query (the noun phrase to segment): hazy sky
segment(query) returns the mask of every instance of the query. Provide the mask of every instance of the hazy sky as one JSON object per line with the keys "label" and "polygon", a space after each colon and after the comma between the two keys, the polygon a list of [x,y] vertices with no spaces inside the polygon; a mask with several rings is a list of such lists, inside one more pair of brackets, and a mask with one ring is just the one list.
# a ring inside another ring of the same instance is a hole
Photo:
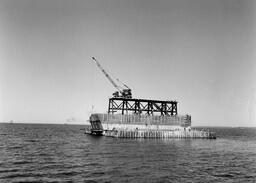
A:
{"label": "hazy sky", "polygon": [[135,98],[179,100],[178,109],[179,114],[192,114],[193,125],[230,126],[256,126],[256,20],[256,3],[252,0],[102,0],[0,0],[0,121],[47,122],[62,122],[71,117],[86,121],[93,107],[95,112],[106,112],[108,99],[115,90],[91,60],[91,56],[95,56],[111,75],[121,80],[131,87]]}

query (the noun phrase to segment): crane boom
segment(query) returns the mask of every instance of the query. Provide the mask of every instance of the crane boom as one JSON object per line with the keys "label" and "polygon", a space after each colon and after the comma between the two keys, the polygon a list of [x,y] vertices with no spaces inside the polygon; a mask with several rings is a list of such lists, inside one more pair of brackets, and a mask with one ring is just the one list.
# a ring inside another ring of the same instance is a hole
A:
{"label": "crane boom", "polygon": [[104,69],[96,59],[95,57],[92,57],[92,60],[95,61],[96,64],[102,72],[111,83],[118,91],[114,92],[113,95],[115,97],[129,98],[133,98],[132,97],[131,89],[128,86],[123,83],[118,79],[116,80],[123,84],[126,88],[127,89],[124,89],[115,83],[108,73],[104,70]]}
{"label": "crane boom", "polygon": [[94,60],[96,64],[106,77],[116,89],[120,92],[121,92],[120,88],[119,87],[113,80],[110,76],[104,69],[96,59],[95,57],[92,57],[92,60]]}

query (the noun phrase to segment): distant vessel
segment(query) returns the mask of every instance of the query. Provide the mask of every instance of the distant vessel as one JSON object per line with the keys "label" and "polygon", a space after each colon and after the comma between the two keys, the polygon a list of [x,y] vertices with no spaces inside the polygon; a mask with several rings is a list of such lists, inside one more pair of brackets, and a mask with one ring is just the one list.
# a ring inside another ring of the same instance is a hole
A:
{"label": "distant vessel", "polygon": [[122,87],[118,86],[110,76],[103,68],[96,59],[92,57],[93,60],[107,78],[117,90],[117,91],[113,93],[113,97],[109,98],[108,111],[107,113],[95,113],[91,114],[90,119],[91,128],[85,132],[94,135],[102,135],[114,137],[131,138],[200,138],[215,139],[216,137],[215,133],[207,131],[199,131],[191,128],[191,115],[178,115],[177,105],[178,101],[138,99],[132,98],[132,94],[131,90],[128,86],[117,79],[124,86]]}

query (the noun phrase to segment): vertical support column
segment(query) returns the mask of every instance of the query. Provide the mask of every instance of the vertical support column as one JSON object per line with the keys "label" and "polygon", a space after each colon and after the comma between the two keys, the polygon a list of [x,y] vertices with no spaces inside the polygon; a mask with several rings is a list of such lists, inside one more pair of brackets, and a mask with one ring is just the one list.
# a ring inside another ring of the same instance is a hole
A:
{"label": "vertical support column", "polygon": [[124,104],[125,106],[124,102],[124,98],[122,101],[122,116],[124,113]]}
{"label": "vertical support column", "polygon": [[128,113],[128,109],[129,111],[128,106],[128,101],[126,100],[124,100],[125,104],[125,109],[127,115]]}
{"label": "vertical support column", "polygon": [[165,110],[164,108],[165,115],[168,115],[167,108],[167,102],[165,102]]}
{"label": "vertical support column", "polygon": [[153,103],[151,101],[150,104],[151,114],[152,116],[154,111],[153,107]]}
{"label": "vertical support column", "polygon": [[161,115],[165,114],[164,113],[164,102],[161,102],[161,108],[160,112],[161,110]]}
{"label": "vertical support column", "polygon": [[134,108],[134,113],[137,114],[137,101],[135,101]]}
{"label": "vertical support column", "polygon": [[177,115],[178,114],[177,111],[177,102],[175,101],[173,102],[172,103],[172,110],[171,115]]}
{"label": "vertical support column", "polygon": [[170,112],[171,112],[171,116],[173,116],[174,112],[173,109],[174,111],[174,104],[175,103],[171,102],[171,106],[169,107],[171,107]]}
{"label": "vertical support column", "polygon": [[146,110],[148,115],[153,115],[153,103],[150,101],[148,101],[147,104],[147,109]]}
{"label": "vertical support column", "polygon": [[175,102],[175,115],[178,115],[177,104],[177,102]]}
{"label": "vertical support column", "polygon": [[166,102],[162,102],[161,107],[161,115],[167,115],[167,106]]}
{"label": "vertical support column", "polygon": [[140,101],[137,101],[138,112],[139,116],[141,114],[141,110],[140,106],[140,104],[141,106]]}
{"label": "vertical support column", "polygon": [[109,115],[110,112],[110,110],[111,106],[110,108],[111,104],[110,104],[112,100],[109,98],[108,113]]}
{"label": "vertical support column", "polygon": [[149,116],[150,108],[150,102],[147,102],[147,113]]}

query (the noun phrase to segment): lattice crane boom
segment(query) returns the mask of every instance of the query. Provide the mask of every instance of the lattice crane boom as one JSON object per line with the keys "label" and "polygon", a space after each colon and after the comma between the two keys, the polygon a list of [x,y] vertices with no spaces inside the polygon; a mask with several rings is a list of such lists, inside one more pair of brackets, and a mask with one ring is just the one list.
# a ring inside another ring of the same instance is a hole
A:
{"label": "lattice crane boom", "polygon": [[119,92],[121,92],[120,88],[113,80],[110,76],[104,69],[100,64],[95,57],[92,57],[92,60],[94,60],[96,64],[102,72],[111,83]]}
{"label": "lattice crane boom", "polygon": [[123,84],[126,89],[123,88],[116,84],[112,78],[110,76],[104,69],[100,64],[95,57],[92,57],[92,60],[95,62],[98,67],[106,77],[111,83],[118,91],[117,91],[114,93],[113,94],[114,97],[131,98],[132,98],[132,95],[131,90],[127,85],[123,83],[118,79],[116,80]]}

